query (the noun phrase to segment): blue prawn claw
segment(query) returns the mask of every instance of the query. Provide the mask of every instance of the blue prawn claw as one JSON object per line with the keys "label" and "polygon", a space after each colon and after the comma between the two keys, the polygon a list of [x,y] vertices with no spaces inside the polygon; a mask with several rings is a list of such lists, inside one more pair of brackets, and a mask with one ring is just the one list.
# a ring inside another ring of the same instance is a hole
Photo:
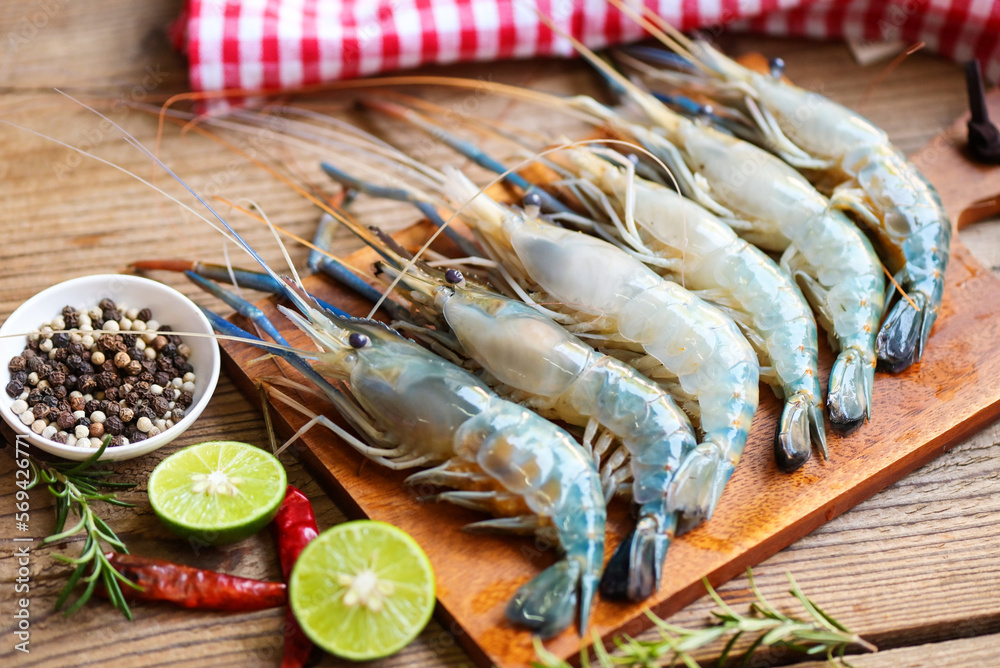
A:
{"label": "blue prawn claw", "polygon": [[848,348],[839,355],[831,369],[827,404],[831,427],[837,432],[844,435],[851,433],[861,426],[871,413],[872,391],[875,370],[873,366],[865,362],[863,353],[854,348]]}
{"label": "blue prawn claw", "polygon": [[889,286],[895,296],[891,302],[892,295],[886,299],[886,310],[888,314],[876,338],[876,346],[879,369],[894,373],[898,373],[920,359],[936,315],[927,313],[928,304],[925,294],[915,292],[909,295],[918,308],[911,306],[909,302],[899,297],[899,293]]}
{"label": "blue prawn claw", "polygon": [[612,600],[625,600],[638,601],[645,600],[658,590],[662,576],[662,568],[676,523],[676,514],[668,513],[661,500],[644,506],[640,511],[640,518],[635,527],[621,542],[606,565],[601,579],[600,590],[602,597]]}
{"label": "blue prawn claw", "polygon": [[811,457],[811,446],[814,441],[826,459],[827,453],[823,415],[820,407],[812,403],[804,393],[800,393],[786,400],[785,406],[777,425],[774,446],[775,457],[778,468],[783,472],[790,473],[801,467]]}
{"label": "blue prawn claw", "polygon": [[586,628],[586,623],[597,587],[596,577],[584,574],[580,562],[573,560],[564,560],[552,565],[520,588],[509,602],[505,611],[506,617],[513,623],[525,626],[533,630],[543,639],[552,637],[570,625],[579,599],[580,629]]}

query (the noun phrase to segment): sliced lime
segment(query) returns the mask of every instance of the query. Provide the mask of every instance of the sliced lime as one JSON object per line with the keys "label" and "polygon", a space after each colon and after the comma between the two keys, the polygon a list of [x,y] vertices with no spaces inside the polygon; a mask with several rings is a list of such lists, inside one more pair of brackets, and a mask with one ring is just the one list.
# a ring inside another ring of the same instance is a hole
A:
{"label": "sliced lime", "polygon": [[250,444],[230,441],[213,441],[190,446],[166,458],[153,470],[148,483],[148,494],[154,512],[174,532],[189,539],[212,545],[237,542],[261,530],[275,515],[285,495],[288,480],[283,466],[272,454]]}
{"label": "sliced lime", "polygon": [[308,637],[318,646],[339,657],[356,661],[372,660],[393,654],[411,642],[427,624],[435,605],[435,580],[429,560],[416,542],[406,533],[392,525],[373,521],[355,521],[339,525],[321,534],[302,551],[289,580],[290,605],[298,622]]}

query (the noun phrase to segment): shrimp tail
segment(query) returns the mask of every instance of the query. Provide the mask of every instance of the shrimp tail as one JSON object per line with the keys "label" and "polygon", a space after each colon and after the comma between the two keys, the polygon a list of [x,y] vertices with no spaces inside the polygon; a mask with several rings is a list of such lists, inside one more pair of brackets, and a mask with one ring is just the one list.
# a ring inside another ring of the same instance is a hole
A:
{"label": "shrimp tail", "polygon": [[663,564],[676,524],[676,514],[668,512],[664,500],[660,499],[655,502],[643,505],[639,513],[640,517],[635,528],[621,542],[605,567],[600,586],[601,596],[611,600],[625,600],[638,601],[645,600],[658,590],[661,581]]}
{"label": "shrimp tail", "polygon": [[777,426],[774,447],[776,462],[780,470],[789,474],[802,466],[811,457],[811,444],[815,443],[826,459],[827,453],[823,418],[821,410],[806,394],[800,392],[786,400],[783,412]]}
{"label": "shrimp tail", "polygon": [[[910,296],[916,307],[900,297],[897,290],[886,301],[887,316],[876,338],[876,345],[879,369],[898,373],[920,359],[936,315],[929,311],[933,306],[923,293],[915,292]],[[900,277],[897,273],[897,283]]]}
{"label": "shrimp tail", "polygon": [[871,413],[872,391],[875,370],[872,365],[866,362],[863,353],[856,348],[851,347],[842,351],[834,363],[830,375],[828,398],[828,411],[832,428],[837,432],[843,435],[849,434],[861,426]]}
{"label": "shrimp tail", "polygon": [[596,589],[596,581],[583,575],[581,563],[575,560],[562,560],[551,566],[521,587],[507,605],[505,613],[510,622],[530,628],[543,638],[552,637],[570,625],[577,607],[579,582],[580,612],[580,628],[584,629],[590,613],[590,609]]}
{"label": "shrimp tail", "polygon": [[711,518],[722,492],[735,469],[734,464],[722,454],[727,448],[710,440],[705,440],[686,456],[679,468],[668,493],[671,509],[682,512],[678,524],[678,535],[682,534]]}

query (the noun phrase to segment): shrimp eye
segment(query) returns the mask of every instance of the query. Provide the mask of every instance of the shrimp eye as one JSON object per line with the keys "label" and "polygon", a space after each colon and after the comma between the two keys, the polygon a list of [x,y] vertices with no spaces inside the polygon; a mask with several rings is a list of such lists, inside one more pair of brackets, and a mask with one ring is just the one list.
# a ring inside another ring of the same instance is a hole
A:
{"label": "shrimp eye", "polygon": [[448,283],[453,284],[457,284],[461,283],[465,279],[461,272],[455,269],[447,269],[445,273],[445,279]]}
{"label": "shrimp eye", "polygon": [[359,349],[367,346],[370,342],[369,337],[363,334],[355,332],[350,334],[348,341],[350,346],[355,349]]}
{"label": "shrimp eye", "polygon": [[542,203],[542,199],[540,195],[536,192],[528,192],[524,197],[522,203],[524,207],[540,207]]}
{"label": "shrimp eye", "polygon": [[785,61],[779,57],[775,57],[769,61],[770,76],[775,79],[781,78],[785,69]]}

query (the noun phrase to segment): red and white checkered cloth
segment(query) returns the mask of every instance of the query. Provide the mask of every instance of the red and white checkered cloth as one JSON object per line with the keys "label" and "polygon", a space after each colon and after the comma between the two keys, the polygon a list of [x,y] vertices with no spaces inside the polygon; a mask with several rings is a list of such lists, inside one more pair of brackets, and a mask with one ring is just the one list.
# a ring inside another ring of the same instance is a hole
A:
{"label": "red and white checkered cloth", "polygon": [[[191,86],[196,90],[278,90],[414,67],[423,64],[573,54],[572,46],[538,21],[533,5],[591,48],[640,39],[644,31],[604,0],[189,0],[174,30],[175,43],[189,56]],[[643,0],[671,23],[685,30],[716,25],[771,34],[873,40],[894,39],[925,42],[929,49],[960,61],[979,57],[987,80],[1000,81],[1000,2],[987,0]]]}

